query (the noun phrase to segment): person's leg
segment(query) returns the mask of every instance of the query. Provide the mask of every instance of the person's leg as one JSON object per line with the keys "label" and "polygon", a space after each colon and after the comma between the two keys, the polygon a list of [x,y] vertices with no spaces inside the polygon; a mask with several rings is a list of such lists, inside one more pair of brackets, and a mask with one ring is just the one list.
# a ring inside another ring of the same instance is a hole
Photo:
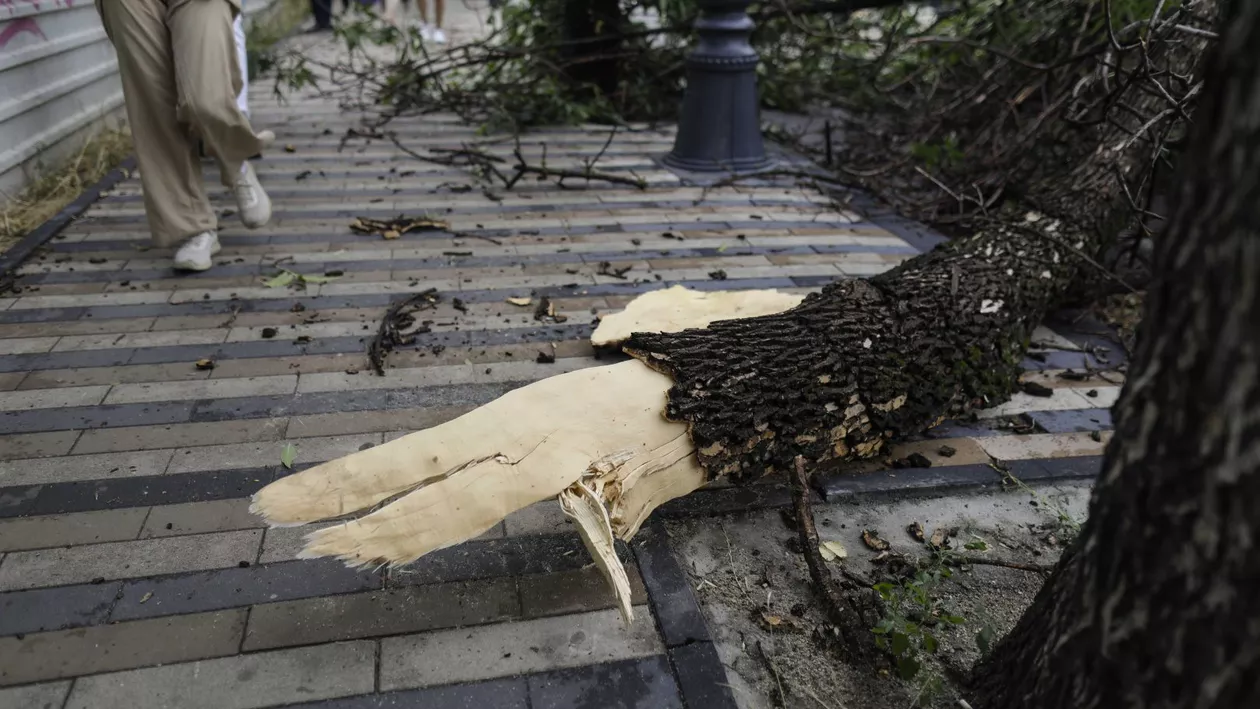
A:
{"label": "person's leg", "polygon": [[311,0],[311,9],[315,22],[315,29],[326,29],[331,28],[332,0]]}
{"label": "person's leg", "polygon": [[176,85],[171,43],[164,19],[165,4],[149,0],[106,0],[97,3],[107,32],[116,49],[127,112],[140,169],[146,215],[154,244],[159,247],[171,247],[192,236],[216,229],[217,220],[204,190],[196,143],[177,119],[178,90]]}
{"label": "person's leg", "polygon": [[447,40],[446,34],[442,28],[444,20],[445,8],[444,0],[434,0],[434,11],[435,23],[431,33],[431,38],[438,43],[445,43]]}
{"label": "person's leg", "polygon": [[230,185],[246,159],[261,152],[265,144],[236,105],[236,96],[241,86],[241,73],[236,60],[232,26],[234,10],[227,0],[196,0],[175,5],[168,13],[167,23],[170,33],[182,117],[197,129],[209,150],[227,169],[223,183]]}

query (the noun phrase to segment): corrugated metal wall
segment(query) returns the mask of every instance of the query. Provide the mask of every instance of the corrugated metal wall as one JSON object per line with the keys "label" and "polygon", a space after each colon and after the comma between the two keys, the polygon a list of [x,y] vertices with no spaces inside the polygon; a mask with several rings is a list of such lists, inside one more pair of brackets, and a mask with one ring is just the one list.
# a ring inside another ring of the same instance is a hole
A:
{"label": "corrugated metal wall", "polygon": [[[10,195],[19,190],[41,164],[51,164],[81,146],[83,140],[104,121],[120,119],[123,100],[114,53],[91,0],[0,0],[0,191]],[[245,0],[247,18],[267,9],[274,0]]]}

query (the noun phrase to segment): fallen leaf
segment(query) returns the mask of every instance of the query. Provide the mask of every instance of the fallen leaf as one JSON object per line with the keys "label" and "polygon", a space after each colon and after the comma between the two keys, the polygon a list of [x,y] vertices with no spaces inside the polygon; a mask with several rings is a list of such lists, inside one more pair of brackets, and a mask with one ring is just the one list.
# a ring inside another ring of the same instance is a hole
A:
{"label": "fallen leaf", "polygon": [[292,153],[296,152],[296,147],[291,144],[286,144],[284,147],[284,151],[287,153]]}
{"label": "fallen leaf", "polygon": [[824,560],[829,562],[834,560],[847,558],[848,553],[844,546],[839,542],[835,541],[825,541],[819,544],[819,550],[820,554]]}
{"label": "fallen leaf", "polygon": [[529,306],[532,302],[532,298],[528,297],[508,297],[505,302],[521,307]]}
{"label": "fallen leaf", "polygon": [[923,526],[918,522],[916,521],[907,527],[907,531],[916,541],[923,542],[925,538],[925,534]]}
{"label": "fallen leaf", "polygon": [[330,282],[337,279],[339,276],[319,275],[302,275],[301,279],[304,283],[313,284],[322,284]]}
{"label": "fallen leaf", "polygon": [[202,359],[195,362],[195,367],[199,370],[205,371],[214,369],[215,365],[214,361],[210,359]]}
{"label": "fallen leaf", "polygon": [[153,596],[153,592],[149,591],[144,594],[138,602],[142,604],[145,603]]}
{"label": "fallen leaf", "polygon": [[867,529],[862,531],[862,538],[864,543],[871,549],[877,551],[884,551],[889,549],[891,545],[886,541],[880,538],[877,531]]}
{"label": "fallen leaf", "polygon": [[793,632],[802,630],[802,626],[796,621],[789,617],[777,615],[762,611],[759,616],[759,620],[762,626],[767,630],[772,630],[789,631]]}
{"label": "fallen leaf", "polygon": [[264,280],[264,286],[268,288],[278,288],[292,285],[298,279],[298,274],[292,271],[286,270],[282,270],[279,274],[269,279]]}
{"label": "fallen leaf", "polygon": [[297,450],[295,444],[289,443],[282,449],[281,458],[281,464],[288,469],[292,469],[293,464],[295,459]]}

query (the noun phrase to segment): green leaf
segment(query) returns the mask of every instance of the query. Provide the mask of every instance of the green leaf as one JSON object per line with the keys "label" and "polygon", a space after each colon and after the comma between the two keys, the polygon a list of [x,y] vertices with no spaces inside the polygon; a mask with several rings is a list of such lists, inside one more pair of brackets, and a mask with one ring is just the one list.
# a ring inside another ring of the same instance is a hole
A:
{"label": "green leaf", "polygon": [[311,284],[321,284],[330,282],[336,280],[337,276],[313,275],[302,275],[301,278],[304,283]]}
{"label": "green leaf", "polygon": [[289,443],[282,449],[281,458],[281,463],[286,469],[291,469],[295,460],[297,450],[295,444]]}
{"label": "green leaf", "polygon": [[288,270],[282,270],[280,273],[273,277],[264,281],[264,286],[270,288],[277,288],[289,286],[296,280],[298,274]]}
{"label": "green leaf", "polygon": [[935,653],[938,648],[938,642],[933,634],[925,632],[922,637],[922,641],[924,650],[929,653]]}
{"label": "green leaf", "polygon": [[952,624],[957,625],[961,625],[966,622],[965,618],[957,615],[947,614],[941,616],[942,619]]}
{"label": "green leaf", "polygon": [[894,633],[892,636],[892,653],[896,656],[902,656],[909,648],[910,644],[910,640],[909,636],[903,633]]}
{"label": "green leaf", "polygon": [[983,539],[977,539],[963,545],[966,550],[980,551],[988,551],[988,544]]}
{"label": "green leaf", "polygon": [[919,661],[913,657],[907,656],[903,657],[899,657],[896,662],[899,676],[904,680],[911,680],[917,675],[921,667]]}

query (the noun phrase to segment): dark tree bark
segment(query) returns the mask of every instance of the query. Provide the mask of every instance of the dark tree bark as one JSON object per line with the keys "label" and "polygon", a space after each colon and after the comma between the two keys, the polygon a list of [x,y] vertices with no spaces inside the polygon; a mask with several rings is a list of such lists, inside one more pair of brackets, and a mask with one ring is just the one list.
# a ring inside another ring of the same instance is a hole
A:
{"label": "dark tree bark", "polygon": [[1116,413],[1116,429],[1082,534],[1017,626],[976,670],[971,703],[978,709],[1144,708],[1237,709],[1260,706],[1260,53],[1260,3],[1234,0],[1223,38],[1207,72],[1207,87],[1183,166],[1174,219],[1157,246],[1154,286],[1150,290],[1136,358]]}

